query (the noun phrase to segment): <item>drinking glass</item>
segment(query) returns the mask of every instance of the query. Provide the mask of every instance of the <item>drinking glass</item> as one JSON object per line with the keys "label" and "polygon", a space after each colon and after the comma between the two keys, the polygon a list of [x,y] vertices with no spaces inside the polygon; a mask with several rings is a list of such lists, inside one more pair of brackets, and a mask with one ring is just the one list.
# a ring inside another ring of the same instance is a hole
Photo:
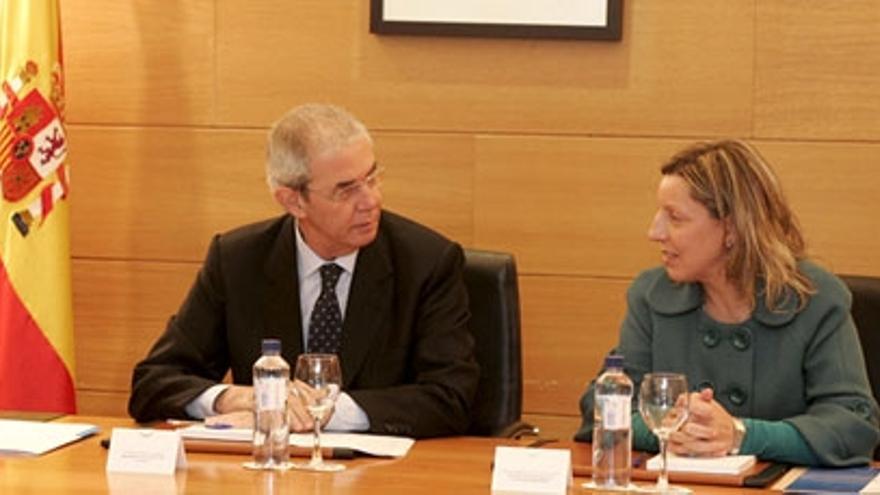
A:
{"label": "drinking glass", "polygon": [[656,486],[650,491],[660,493],[690,493],[689,489],[669,485],[668,480],[667,457],[667,443],[669,436],[683,425],[689,415],[689,397],[687,380],[684,375],[676,373],[649,373],[644,376],[641,383],[639,399],[639,410],[646,424],[658,438],[661,456],[661,467]]}
{"label": "drinking glass", "polygon": [[312,388],[311,392],[298,394],[299,400],[303,401],[314,422],[314,430],[311,460],[306,463],[294,463],[293,468],[315,471],[331,472],[344,470],[345,466],[338,463],[327,463],[323,461],[321,446],[321,426],[327,414],[331,412],[340,391],[341,383],[341,370],[337,356],[333,354],[321,354],[307,353],[299,356],[296,363],[294,376],[295,380],[300,381]]}

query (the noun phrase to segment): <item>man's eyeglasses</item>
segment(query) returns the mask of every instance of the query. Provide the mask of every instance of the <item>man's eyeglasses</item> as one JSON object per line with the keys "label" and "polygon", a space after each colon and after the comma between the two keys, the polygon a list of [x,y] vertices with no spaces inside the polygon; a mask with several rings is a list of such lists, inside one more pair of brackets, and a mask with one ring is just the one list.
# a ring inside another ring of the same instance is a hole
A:
{"label": "man's eyeglasses", "polygon": [[335,202],[346,202],[351,200],[360,192],[362,187],[370,191],[378,189],[381,185],[382,177],[384,173],[384,167],[375,164],[374,167],[362,178],[352,180],[337,184],[328,190],[311,188],[306,185],[301,186],[301,188]]}

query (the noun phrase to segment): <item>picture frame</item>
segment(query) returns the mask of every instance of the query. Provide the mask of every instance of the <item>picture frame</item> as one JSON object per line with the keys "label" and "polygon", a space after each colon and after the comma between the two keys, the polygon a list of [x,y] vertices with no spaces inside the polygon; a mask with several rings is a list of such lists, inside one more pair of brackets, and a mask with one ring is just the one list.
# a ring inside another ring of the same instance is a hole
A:
{"label": "picture frame", "polygon": [[480,37],[572,39],[619,41],[622,35],[623,0],[385,0],[371,0],[370,31],[375,34],[433,36],[457,36]]}

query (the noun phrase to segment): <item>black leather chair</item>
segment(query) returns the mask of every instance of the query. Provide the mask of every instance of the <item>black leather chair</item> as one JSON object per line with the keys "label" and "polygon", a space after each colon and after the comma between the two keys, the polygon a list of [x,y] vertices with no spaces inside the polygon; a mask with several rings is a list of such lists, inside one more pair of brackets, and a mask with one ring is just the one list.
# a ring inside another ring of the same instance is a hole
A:
{"label": "black leather chair", "polygon": [[[840,278],[846,283],[853,295],[853,300],[851,312],[857,327],[869,377],[872,386],[875,399],[880,403],[880,278],[850,275],[841,275]],[[880,461],[880,445],[875,450],[874,458]]]}
{"label": "black leather chair", "polygon": [[475,342],[476,358],[481,368],[480,379],[472,413],[472,420],[468,433],[472,435],[514,437],[538,432],[534,428],[520,421],[522,409],[522,378],[519,300],[517,274],[514,257],[510,254],[472,249],[465,249],[464,280],[468,291],[471,316],[470,326]]}

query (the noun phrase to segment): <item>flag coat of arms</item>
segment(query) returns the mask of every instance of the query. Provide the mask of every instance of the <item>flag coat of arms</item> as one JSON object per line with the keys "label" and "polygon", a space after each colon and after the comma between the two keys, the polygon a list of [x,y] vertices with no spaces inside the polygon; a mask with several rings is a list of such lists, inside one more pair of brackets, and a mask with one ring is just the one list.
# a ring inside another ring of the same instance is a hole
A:
{"label": "flag coat of arms", "polygon": [[58,0],[0,0],[0,182],[2,189],[0,200],[0,410],[63,412],[75,413],[73,321],[70,266],[67,143],[64,125],[64,79]]}

